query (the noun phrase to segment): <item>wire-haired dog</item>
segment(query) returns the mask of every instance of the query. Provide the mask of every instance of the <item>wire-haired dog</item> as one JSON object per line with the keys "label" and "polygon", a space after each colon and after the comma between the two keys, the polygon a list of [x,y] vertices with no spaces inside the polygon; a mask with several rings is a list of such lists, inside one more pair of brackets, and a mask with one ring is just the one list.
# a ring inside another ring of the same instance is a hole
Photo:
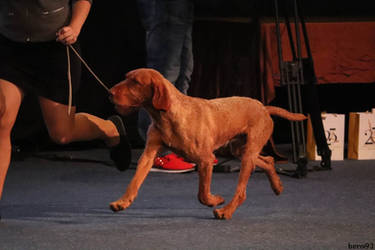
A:
{"label": "wire-haired dog", "polygon": [[272,106],[265,106],[260,102],[254,99],[245,97],[236,97],[220,98],[209,100],[187,96],[178,91],[174,86],[157,71],[150,69],[138,69],[127,73],[126,80],[119,83],[111,89],[111,99],[119,113],[125,115],[132,109],[136,107],[142,107],[146,109],[152,118],[152,123],[149,129],[145,149],[138,163],[136,172],[125,193],[120,199],[110,204],[111,210],[116,211],[123,210],[130,206],[136,197],[139,189],[153,165],[154,160],[162,146],[170,148],[198,165],[199,185],[198,200],[205,205],[215,207],[225,202],[221,196],[212,194],[210,188],[213,169],[213,164],[215,157],[213,152],[236,136],[241,134],[246,136],[246,143],[242,149],[241,166],[237,188],[232,200],[222,208],[213,210],[215,217],[221,219],[230,219],[235,210],[246,200],[246,187],[250,176],[256,166],[265,170],[275,194],[279,195],[283,189],[280,179],[275,170],[273,157],[259,155],[262,149],[269,139],[273,131],[273,123],[271,115],[279,116],[289,120],[298,121],[306,119],[305,115],[292,113],[284,109]]}

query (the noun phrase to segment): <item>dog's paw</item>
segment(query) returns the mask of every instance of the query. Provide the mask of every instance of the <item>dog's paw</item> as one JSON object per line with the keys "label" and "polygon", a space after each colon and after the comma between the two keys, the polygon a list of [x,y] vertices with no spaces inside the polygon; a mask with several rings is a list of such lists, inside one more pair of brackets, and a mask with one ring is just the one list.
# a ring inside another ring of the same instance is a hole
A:
{"label": "dog's paw", "polygon": [[211,203],[213,207],[223,204],[225,202],[224,198],[218,195],[213,195],[213,199],[212,203]]}
{"label": "dog's paw", "polygon": [[223,208],[219,209],[215,209],[213,212],[216,219],[228,220],[232,218],[232,213],[226,212],[228,211]]}
{"label": "dog's paw", "polygon": [[125,210],[129,205],[128,206],[125,202],[121,201],[116,201],[111,203],[110,204],[110,209],[115,212],[122,211],[120,210]]}
{"label": "dog's paw", "polygon": [[215,207],[224,203],[225,202],[224,198],[218,195],[212,195],[208,196],[199,196],[199,201],[203,204],[210,207]]}
{"label": "dog's paw", "polygon": [[283,189],[284,189],[282,184],[280,180],[277,184],[278,185],[272,185],[272,188],[274,192],[276,195],[280,195],[282,193]]}

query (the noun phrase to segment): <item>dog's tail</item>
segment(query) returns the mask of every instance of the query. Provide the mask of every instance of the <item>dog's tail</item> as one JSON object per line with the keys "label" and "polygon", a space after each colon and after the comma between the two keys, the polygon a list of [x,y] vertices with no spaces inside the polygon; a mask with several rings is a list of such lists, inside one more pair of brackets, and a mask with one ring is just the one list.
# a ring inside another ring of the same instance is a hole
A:
{"label": "dog's tail", "polygon": [[283,108],[272,106],[266,106],[266,108],[268,111],[270,115],[275,115],[286,119],[292,121],[302,121],[308,118],[304,115],[300,113],[292,113]]}

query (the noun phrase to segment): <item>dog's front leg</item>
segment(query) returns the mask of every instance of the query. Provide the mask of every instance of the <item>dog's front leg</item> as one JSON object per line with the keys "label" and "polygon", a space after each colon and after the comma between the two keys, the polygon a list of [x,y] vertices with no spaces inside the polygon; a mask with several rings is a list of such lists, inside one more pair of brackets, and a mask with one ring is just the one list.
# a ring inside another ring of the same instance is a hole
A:
{"label": "dog's front leg", "polygon": [[145,149],[142,155],[139,160],[135,175],[128,186],[125,193],[121,198],[116,201],[111,203],[110,206],[111,209],[116,212],[125,209],[130,206],[136,197],[139,189],[141,185],[145,179],[153,165],[156,156],[161,146],[161,142],[157,139],[152,139],[152,135],[151,137],[149,133],[149,138],[150,138],[147,142]]}
{"label": "dog's front leg", "polygon": [[198,167],[199,179],[199,189],[198,198],[201,203],[210,207],[219,205],[223,203],[224,203],[224,199],[220,196],[211,194],[210,188],[212,179],[212,175],[213,167],[214,156],[208,160],[200,162]]}

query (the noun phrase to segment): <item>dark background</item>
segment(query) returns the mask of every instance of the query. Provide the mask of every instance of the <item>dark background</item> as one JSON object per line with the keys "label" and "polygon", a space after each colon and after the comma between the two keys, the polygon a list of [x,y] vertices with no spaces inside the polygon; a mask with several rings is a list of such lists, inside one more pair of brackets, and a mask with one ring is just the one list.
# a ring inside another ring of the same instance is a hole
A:
{"label": "dark background", "polygon": [[[191,87],[189,91],[189,95],[210,98],[222,96],[240,95],[259,98],[259,89],[253,84],[249,87],[251,83],[257,82],[258,76],[257,51],[258,39],[257,32],[258,28],[257,19],[264,17],[272,17],[274,12],[273,1],[223,0],[205,0],[196,2],[196,19],[193,32],[195,65]],[[130,70],[145,66],[144,32],[139,19],[135,0],[117,1],[112,0],[102,1],[96,0],[81,34],[82,55],[102,81],[111,86],[123,79],[126,73]],[[373,95],[374,91],[374,84],[335,84],[318,85],[321,110],[329,112],[346,113],[352,111],[365,111],[375,106]],[[20,113],[13,132],[13,143],[19,151],[37,150],[52,145],[47,135],[35,97],[27,96],[21,108]],[[371,19],[375,17],[369,1],[303,1],[302,9],[306,18],[328,18],[338,21],[355,18],[366,19]],[[84,69],[77,107],[78,111],[87,112],[105,118],[116,112],[108,100],[106,91],[96,81],[88,71]],[[143,146],[137,134],[136,113],[124,118],[134,147]],[[277,121],[274,138],[276,143],[288,143],[290,139],[288,123]],[[276,98],[271,104],[286,107],[287,103],[285,88],[277,88]],[[222,17],[226,18],[239,17],[245,18],[246,22],[234,22],[222,21]],[[77,143],[80,147],[97,145],[95,141],[88,143]]]}

